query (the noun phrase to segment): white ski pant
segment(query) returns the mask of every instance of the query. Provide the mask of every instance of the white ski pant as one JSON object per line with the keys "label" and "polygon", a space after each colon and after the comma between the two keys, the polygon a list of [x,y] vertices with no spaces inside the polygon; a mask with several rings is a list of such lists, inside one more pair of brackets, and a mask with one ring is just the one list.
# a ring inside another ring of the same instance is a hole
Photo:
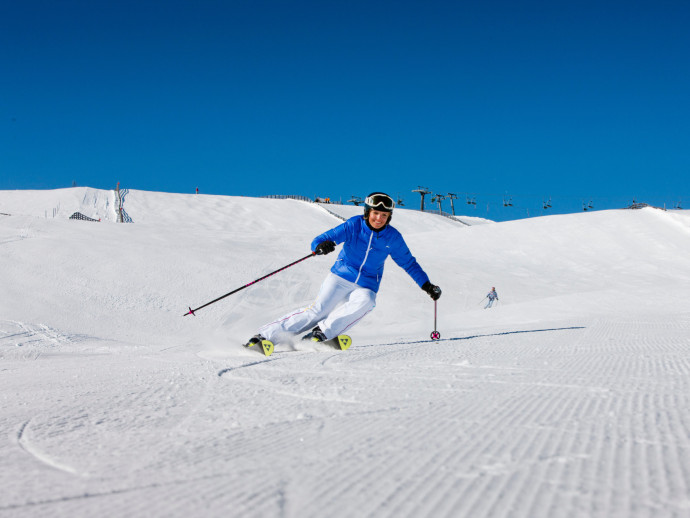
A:
{"label": "white ski pant", "polygon": [[298,310],[284,316],[279,319],[260,328],[260,334],[274,343],[280,343],[284,337],[309,331],[318,324],[327,339],[331,339],[343,333],[358,322],[375,307],[376,293],[369,289],[361,287],[330,272],[322,285],[315,302],[309,306]]}

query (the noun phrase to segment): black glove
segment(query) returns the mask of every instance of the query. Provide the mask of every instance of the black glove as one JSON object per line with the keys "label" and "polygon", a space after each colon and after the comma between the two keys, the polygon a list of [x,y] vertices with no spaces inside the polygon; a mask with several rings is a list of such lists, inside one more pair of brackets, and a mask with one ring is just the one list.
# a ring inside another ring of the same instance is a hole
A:
{"label": "black glove", "polygon": [[442,291],[438,286],[434,285],[427,281],[422,287],[423,290],[428,293],[431,298],[435,301],[439,299],[441,295]]}
{"label": "black glove", "polygon": [[325,255],[329,253],[335,251],[336,243],[332,241],[325,241],[320,243],[316,247],[315,251],[317,255]]}

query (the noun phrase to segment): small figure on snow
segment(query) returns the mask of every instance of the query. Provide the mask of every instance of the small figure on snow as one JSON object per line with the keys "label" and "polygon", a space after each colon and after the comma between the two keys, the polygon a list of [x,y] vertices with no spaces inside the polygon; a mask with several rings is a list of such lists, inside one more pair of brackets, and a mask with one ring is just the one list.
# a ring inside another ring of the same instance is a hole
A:
{"label": "small figure on snow", "polygon": [[441,296],[441,289],[431,283],[428,276],[414,258],[399,231],[389,225],[395,204],[391,197],[381,192],[375,192],[366,197],[363,216],[354,216],[338,226],[316,237],[311,244],[312,251],[318,255],[325,255],[335,250],[337,244],[344,243],[342,250],[323,283],[316,299],[310,306],[292,312],[260,328],[260,333],[251,338],[247,346],[259,343],[264,339],[278,344],[285,337],[308,332],[303,338],[318,342],[334,339],[356,324],[373,309],[383,272],[385,259],[390,255],[434,301]]}
{"label": "small figure on snow", "polygon": [[494,300],[499,301],[498,296],[495,287],[492,287],[490,292],[484,297],[489,299],[484,309],[491,308],[493,304]]}

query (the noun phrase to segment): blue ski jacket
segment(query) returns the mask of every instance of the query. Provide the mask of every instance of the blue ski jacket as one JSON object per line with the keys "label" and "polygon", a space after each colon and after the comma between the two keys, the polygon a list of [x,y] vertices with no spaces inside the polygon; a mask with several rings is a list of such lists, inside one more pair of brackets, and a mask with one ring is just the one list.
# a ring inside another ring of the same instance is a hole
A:
{"label": "blue ski jacket", "polygon": [[331,272],[362,287],[378,292],[384,268],[385,259],[390,255],[396,263],[407,272],[420,287],[430,279],[414,258],[399,231],[389,225],[378,231],[372,230],[367,224],[363,216],[356,216],[349,219],[342,224],[316,237],[311,244],[312,251],[315,251],[317,245],[325,241],[333,241],[337,244],[344,243],[343,247],[337,259],[332,267]]}

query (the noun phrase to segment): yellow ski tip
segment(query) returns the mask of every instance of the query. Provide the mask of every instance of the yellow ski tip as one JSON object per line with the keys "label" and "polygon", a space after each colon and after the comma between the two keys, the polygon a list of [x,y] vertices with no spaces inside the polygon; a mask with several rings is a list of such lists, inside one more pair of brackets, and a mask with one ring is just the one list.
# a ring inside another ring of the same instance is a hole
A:
{"label": "yellow ski tip", "polygon": [[337,342],[341,350],[347,350],[350,346],[352,342],[351,337],[347,335],[339,335],[336,339]]}
{"label": "yellow ski tip", "polygon": [[271,341],[267,340],[262,340],[261,345],[265,356],[269,356],[273,353],[274,349],[274,345]]}

